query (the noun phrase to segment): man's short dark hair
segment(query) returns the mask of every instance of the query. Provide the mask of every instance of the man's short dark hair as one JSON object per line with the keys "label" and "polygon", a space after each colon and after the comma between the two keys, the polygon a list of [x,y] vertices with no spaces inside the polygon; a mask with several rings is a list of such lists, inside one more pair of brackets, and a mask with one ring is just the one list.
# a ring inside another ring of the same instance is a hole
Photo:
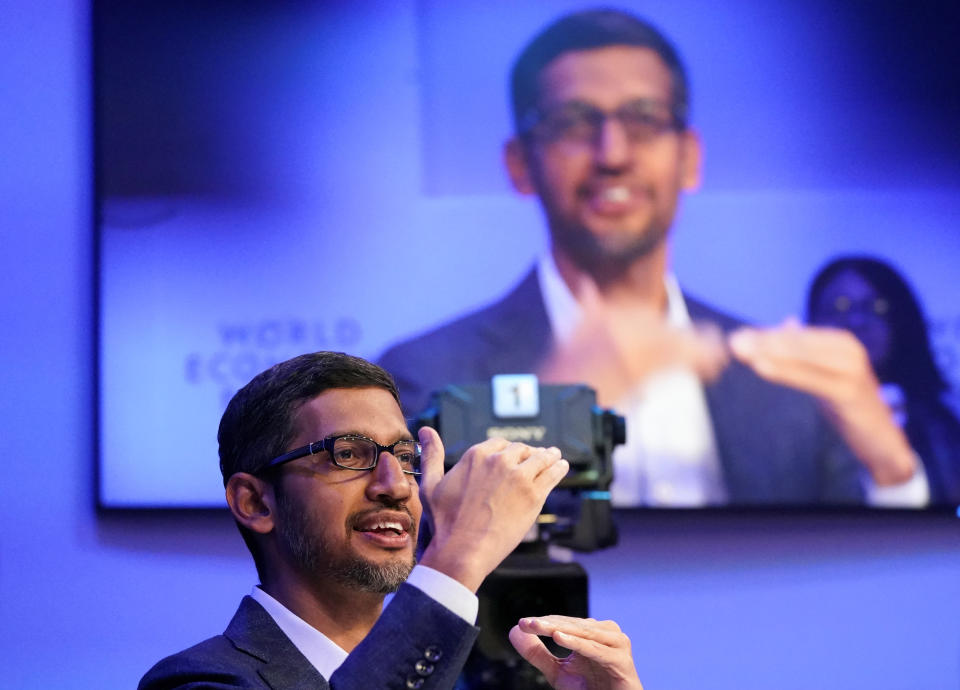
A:
{"label": "man's short dark hair", "polygon": [[515,61],[511,73],[511,100],[515,131],[519,134],[523,129],[522,124],[531,110],[537,106],[539,95],[539,77],[544,68],[556,58],[566,53],[615,46],[636,46],[650,49],[660,57],[671,74],[673,107],[681,126],[687,126],[689,107],[689,85],[686,70],[676,50],[668,39],[653,25],[627,12],[611,9],[593,9],[565,15],[549,25],[530,41]]}
{"label": "man's short dark hair", "polygon": [[253,473],[265,467],[269,461],[285,452],[297,432],[294,422],[295,414],[302,404],[331,389],[376,387],[389,391],[399,405],[399,392],[390,374],[380,367],[360,358],[337,352],[318,352],[302,355],[280,363],[259,374],[233,396],[222,417],[218,433],[220,467],[225,486],[230,476],[237,472]]}

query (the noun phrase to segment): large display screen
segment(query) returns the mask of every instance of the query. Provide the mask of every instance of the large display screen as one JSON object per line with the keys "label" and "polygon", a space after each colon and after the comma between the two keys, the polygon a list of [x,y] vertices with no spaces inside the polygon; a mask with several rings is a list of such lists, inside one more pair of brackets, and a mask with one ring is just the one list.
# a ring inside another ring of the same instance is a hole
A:
{"label": "large display screen", "polygon": [[[375,359],[389,346],[502,297],[548,249],[549,238],[537,200],[513,192],[502,164],[502,143],[512,134],[507,82],[511,63],[526,41],[550,20],[584,3],[548,1],[178,2],[94,1],[95,129],[99,319],[98,502],[106,508],[217,507],[225,505],[217,458],[216,426],[227,402],[237,389],[270,364],[304,352],[331,348]],[[623,2],[622,6],[651,20],[675,43],[691,74],[691,121],[705,144],[703,185],[685,198],[671,233],[670,265],[684,291],[751,323],[773,324],[803,312],[804,294],[816,270],[837,254],[869,254],[891,264],[908,280],[924,306],[937,366],[954,389],[960,382],[960,135],[960,64],[953,2],[734,2]]]}

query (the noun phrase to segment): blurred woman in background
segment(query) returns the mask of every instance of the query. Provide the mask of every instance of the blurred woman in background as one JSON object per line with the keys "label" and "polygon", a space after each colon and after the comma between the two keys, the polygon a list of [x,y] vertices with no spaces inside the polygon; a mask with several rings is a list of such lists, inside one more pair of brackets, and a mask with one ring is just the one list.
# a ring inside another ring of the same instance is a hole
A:
{"label": "blurred woman in background", "polygon": [[851,331],[865,347],[875,372],[882,385],[882,391],[916,454],[921,458],[930,486],[931,502],[937,504],[960,504],[960,423],[944,400],[950,387],[935,363],[922,309],[907,282],[888,264],[870,257],[840,257],[825,265],[813,279],[807,295],[806,318],[813,325],[841,328]]}

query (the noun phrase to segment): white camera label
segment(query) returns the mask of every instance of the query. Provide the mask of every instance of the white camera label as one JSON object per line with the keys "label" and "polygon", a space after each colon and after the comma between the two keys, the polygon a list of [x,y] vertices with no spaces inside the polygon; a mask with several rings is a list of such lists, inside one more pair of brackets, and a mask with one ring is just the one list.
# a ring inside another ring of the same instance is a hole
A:
{"label": "white camera label", "polygon": [[492,386],[493,412],[498,418],[536,417],[540,414],[539,397],[539,383],[535,374],[504,374],[492,376]]}

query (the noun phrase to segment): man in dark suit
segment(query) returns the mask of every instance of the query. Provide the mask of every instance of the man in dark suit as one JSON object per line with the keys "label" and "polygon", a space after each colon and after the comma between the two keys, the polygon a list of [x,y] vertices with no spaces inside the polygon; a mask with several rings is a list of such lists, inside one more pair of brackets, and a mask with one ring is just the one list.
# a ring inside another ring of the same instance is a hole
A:
{"label": "man in dark suit", "polygon": [[[594,10],[563,16],[536,36],[519,55],[510,77],[515,134],[505,145],[505,162],[515,189],[538,197],[550,232],[551,250],[508,296],[489,307],[387,350],[379,362],[396,376],[410,411],[423,407],[430,392],[450,383],[483,382],[496,373],[538,373],[544,381],[585,382],[596,388],[599,401],[626,415],[628,445],[615,453],[614,504],[682,506],[771,503],[858,503],[866,484],[871,498],[912,479],[918,464],[878,398],[870,369],[854,352],[839,371],[822,372],[823,357],[851,344],[843,335],[788,325],[763,331],[748,328],[683,294],[668,267],[669,234],[682,193],[699,186],[702,142],[688,123],[689,97],[686,72],[672,44],[650,24],[620,11]],[[692,326],[703,321],[714,325],[704,333]]]}
{"label": "man in dark suit", "polygon": [[[224,633],[160,661],[141,679],[140,688],[415,688],[452,689],[478,632],[476,591],[484,578],[513,550],[534,522],[547,495],[570,468],[557,451],[494,439],[471,448],[448,474],[443,471],[443,446],[435,431],[425,427],[414,441],[405,423],[396,386],[387,372],[369,362],[340,353],[323,352],[297,357],[261,373],[235,395],[222,417],[218,437],[227,502],[255,563],[261,583],[244,600]],[[574,652],[563,673],[581,678],[625,678],[622,688],[640,688],[630,655],[629,641],[612,623],[548,616],[520,621],[510,637],[520,653],[556,682],[561,672],[536,635],[552,636]],[[414,553],[423,504],[427,506],[433,537],[417,564]],[[385,594],[397,592],[384,610]]]}

